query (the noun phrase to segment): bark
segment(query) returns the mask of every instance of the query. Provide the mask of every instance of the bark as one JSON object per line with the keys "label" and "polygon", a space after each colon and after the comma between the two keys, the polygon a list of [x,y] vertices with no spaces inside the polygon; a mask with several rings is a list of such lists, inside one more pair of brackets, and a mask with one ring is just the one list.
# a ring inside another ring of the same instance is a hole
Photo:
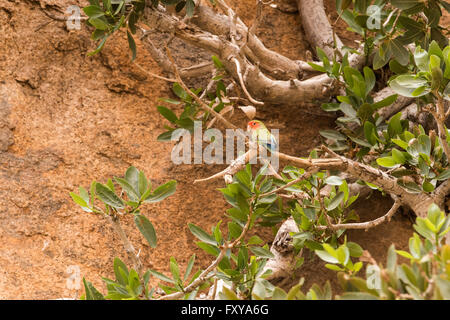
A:
{"label": "bark", "polygon": [[[344,54],[343,50],[344,45],[339,36],[335,33],[329,21],[324,7],[323,0],[297,0],[297,3],[300,15],[302,19],[302,24],[307,39],[314,50],[318,47],[325,51],[325,52],[330,60],[334,55],[336,49],[337,55],[338,62]],[[357,53],[352,54],[348,57],[350,66],[351,66],[357,69],[362,69],[366,62],[366,58],[364,54],[363,46],[360,46]],[[370,61],[371,57],[368,57],[367,61]]]}
{"label": "bark", "polygon": [[[379,110],[378,112],[379,116],[383,119],[388,119],[392,116],[401,111],[407,106],[411,104],[414,100],[414,98],[410,98],[402,96],[398,96],[395,102],[392,104]],[[390,88],[386,87],[378,92],[374,97],[374,102],[378,102],[396,93]]]}
{"label": "bark", "polygon": [[233,57],[237,59],[245,75],[244,79],[245,85],[252,96],[258,100],[273,104],[303,104],[312,103],[316,104],[320,101],[328,100],[330,96],[336,93],[338,88],[335,87],[334,81],[325,74],[301,81],[295,79],[290,81],[278,80],[273,80],[267,76],[256,66],[250,63],[248,59],[240,53],[240,48],[224,38],[204,31],[195,26],[187,25],[176,17],[167,15],[151,8],[147,8],[145,12],[144,19],[151,28],[174,34],[178,38],[196,46],[207,50],[217,55],[234,79],[239,82],[239,76],[236,71],[236,64],[232,61]]}
{"label": "bark", "polygon": [[[290,234],[299,232],[297,225],[291,216],[280,227],[275,237],[270,250],[275,258],[269,259],[265,267],[265,270],[272,270],[272,272],[267,279],[271,281],[274,284],[280,285],[284,281],[290,278],[294,270],[295,262],[296,258],[300,258],[302,253],[300,252],[297,256],[294,252],[292,244],[292,238]],[[363,199],[368,196],[371,191],[371,189],[356,183],[349,183],[349,193],[351,196],[359,194],[359,199]],[[321,194],[325,196],[330,192],[331,188],[325,188],[321,190]]]}
{"label": "bark", "polygon": [[[290,277],[293,273],[295,264],[296,255],[294,252],[292,245],[292,238],[290,234],[299,232],[297,225],[291,216],[282,224],[277,233],[270,250],[275,257],[268,260],[265,266],[265,270],[271,270],[271,274],[266,278],[273,283],[278,283],[285,279]],[[299,258],[302,255],[298,255]]]}
{"label": "bark", "polygon": [[344,45],[336,34],[334,39],[333,36],[334,32],[326,14],[323,2],[323,0],[297,0],[297,4],[302,21],[302,26],[309,41],[313,48],[318,47],[325,51],[328,57],[332,57],[334,53],[334,44],[336,44],[336,48],[340,51]]}
{"label": "bark", "polygon": [[[261,40],[254,34],[249,32],[248,27],[243,24],[238,23],[236,26],[238,45],[246,44],[243,49],[245,55],[249,57],[250,61],[254,63],[259,63],[260,68],[276,79],[286,80],[293,79],[301,79],[305,73],[317,73],[305,61],[299,60],[292,60],[280,54],[265,47]],[[203,30],[216,35],[220,35],[228,37],[231,29],[230,20],[227,16],[217,13],[212,8],[205,6],[199,6],[196,10],[196,15],[192,18],[191,22]]]}
{"label": "bark", "polygon": [[136,252],[134,247],[129,240],[121,226],[118,217],[111,216],[107,215],[105,215],[105,217],[110,223],[116,233],[118,234],[129,257],[132,262],[135,269],[140,276],[144,275],[143,274],[143,266]]}

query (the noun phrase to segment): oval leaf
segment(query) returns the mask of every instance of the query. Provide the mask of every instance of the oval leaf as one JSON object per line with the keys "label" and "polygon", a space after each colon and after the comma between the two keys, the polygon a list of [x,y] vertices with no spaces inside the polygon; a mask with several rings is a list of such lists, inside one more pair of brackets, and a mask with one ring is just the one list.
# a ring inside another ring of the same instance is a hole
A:
{"label": "oval leaf", "polygon": [[152,248],[155,248],[157,244],[157,238],[155,230],[151,222],[143,215],[136,215],[134,220],[136,225],[149,244]]}

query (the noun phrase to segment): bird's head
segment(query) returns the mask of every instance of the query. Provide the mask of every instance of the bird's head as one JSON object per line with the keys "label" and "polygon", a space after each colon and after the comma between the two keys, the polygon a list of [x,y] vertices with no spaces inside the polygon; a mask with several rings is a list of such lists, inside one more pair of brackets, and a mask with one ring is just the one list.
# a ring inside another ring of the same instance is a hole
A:
{"label": "bird's head", "polygon": [[262,128],[263,126],[262,122],[257,120],[251,120],[253,121],[249,121],[247,126],[247,130],[250,131],[256,130]]}

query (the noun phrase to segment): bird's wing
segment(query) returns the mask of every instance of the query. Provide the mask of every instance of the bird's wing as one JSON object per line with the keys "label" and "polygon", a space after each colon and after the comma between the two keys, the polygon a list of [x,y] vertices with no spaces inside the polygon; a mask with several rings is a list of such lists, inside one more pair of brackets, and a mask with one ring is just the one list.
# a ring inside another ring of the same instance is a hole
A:
{"label": "bird's wing", "polygon": [[258,142],[265,147],[271,151],[274,151],[276,148],[278,144],[276,140],[272,134],[267,130],[264,130],[258,134]]}

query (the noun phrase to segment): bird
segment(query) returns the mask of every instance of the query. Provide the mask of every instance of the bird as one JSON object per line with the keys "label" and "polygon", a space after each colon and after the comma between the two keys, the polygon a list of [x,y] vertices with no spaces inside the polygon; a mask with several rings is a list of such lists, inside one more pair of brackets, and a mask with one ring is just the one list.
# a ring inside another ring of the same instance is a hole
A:
{"label": "bird", "polygon": [[248,122],[247,127],[247,131],[251,133],[251,140],[256,142],[260,145],[264,147],[272,152],[277,150],[278,143],[273,135],[269,131],[262,121],[257,120],[253,120]]}

